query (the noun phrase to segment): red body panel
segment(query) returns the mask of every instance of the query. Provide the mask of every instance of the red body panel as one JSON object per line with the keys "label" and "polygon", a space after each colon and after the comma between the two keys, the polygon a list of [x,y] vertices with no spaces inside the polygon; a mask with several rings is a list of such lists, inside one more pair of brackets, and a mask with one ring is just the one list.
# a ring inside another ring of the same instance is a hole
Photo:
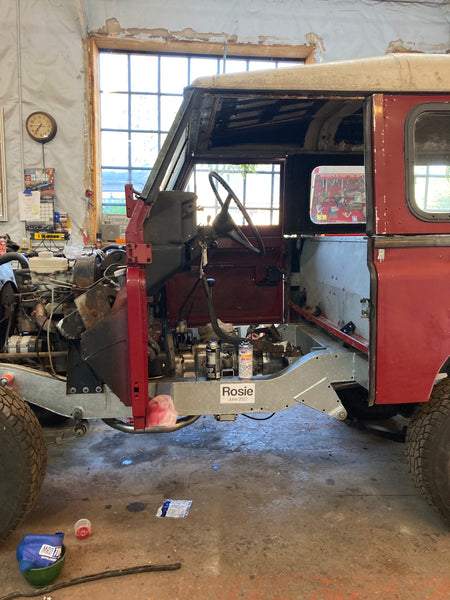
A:
{"label": "red body panel", "polygon": [[133,190],[131,185],[126,185],[127,214],[131,217],[126,232],[127,256],[127,273],[128,339],[128,355],[123,359],[129,361],[129,371],[130,375],[129,388],[129,398],[132,406],[134,430],[145,429],[146,413],[149,399],[148,394],[148,328],[145,265],[151,261],[151,244],[144,244],[143,233],[143,224],[149,208],[141,199],[133,200]]}
{"label": "red body panel", "polygon": [[450,353],[450,248],[394,248],[375,251],[374,261],[378,282],[376,356],[376,404],[420,402],[428,400],[434,380],[442,365]]}
{"label": "red body panel", "polygon": [[[374,100],[373,167],[375,213],[373,227],[378,241],[372,257],[376,279],[375,285],[376,297],[376,344],[371,346],[372,352],[371,361],[375,360],[375,382],[376,404],[422,402],[427,401],[437,374],[450,353],[450,247],[426,247],[423,241],[428,236],[450,233],[450,223],[421,221],[408,208],[405,195],[404,125],[407,114],[414,106],[427,102],[448,101],[448,97],[422,96],[376,95]],[[405,247],[389,247],[389,241],[405,235]],[[422,240],[415,243],[415,234],[422,234]]]}
{"label": "red body panel", "polygon": [[149,398],[148,393],[148,334],[145,268],[138,266],[128,266],[127,273],[128,332],[129,350],[130,395],[131,395],[134,424],[134,429],[144,429]]}
{"label": "red body panel", "polygon": [[[213,298],[216,315],[221,321],[237,324],[266,323],[281,322],[283,318],[283,282],[273,285],[260,285],[265,280],[267,267],[276,267],[283,271],[284,241],[282,237],[274,238],[265,238],[262,231],[266,252],[264,256],[258,256],[226,239],[219,240],[219,248],[210,253],[208,267],[206,273],[208,278],[214,278],[216,283],[213,289]],[[175,275],[167,284],[167,307],[169,324],[173,326],[179,318],[180,307],[199,276],[199,267],[194,265],[193,270]],[[206,325],[210,320],[204,288],[199,285],[180,318],[187,318],[189,326]]]}
{"label": "red body panel", "polygon": [[373,161],[375,204],[374,233],[378,235],[393,234],[434,234],[450,232],[449,223],[439,223],[423,221],[415,217],[406,204],[405,196],[404,124],[408,112],[416,105],[428,102],[449,102],[449,96],[429,96],[389,95],[375,94],[374,99],[373,112],[374,116],[373,125]]}

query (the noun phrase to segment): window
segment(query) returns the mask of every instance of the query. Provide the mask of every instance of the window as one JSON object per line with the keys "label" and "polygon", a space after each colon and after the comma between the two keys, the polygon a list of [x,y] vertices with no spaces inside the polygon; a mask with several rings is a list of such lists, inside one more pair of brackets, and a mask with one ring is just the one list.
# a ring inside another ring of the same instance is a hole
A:
{"label": "window", "polygon": [[450,111],[446,105],[439,103],[421,104],[409,113],[406,122],[407,185],[407,194],[410,207],[419,218],[430,221],[441,221],[450,219]]}
{"label": "window", "polygon": [[366,207],[364,166],[318,166],[312,171],[310,203],[310,217],[313,223],[321,225],[350,223],[359,224],[366,222]]}
{"label": "window", "polygon": [[[124,184],[131,182],[137,191],[143,188],[182,100],[184,87],[198,77],[217,73],[264,69],[295,64],[291,61],[258,60],[229,57],[225,62],[220,57],[186,56],[157,54],[99,51],[99,70],[101,141],[102,208],[104,214],[125,214]],[[246,172],[241,170],[234,174],[232,186],[239,180],[237,195],[243,194],[243,201],[256,202],[255,206],[248,204],[249,210],[259,223],[275,224],[278,218],[278,206],[279,170],[270,164],[251,167],[257,170]],[[206,168],[198,167],[196,186],[202,185],[203,174],[207,177]],[[268,183],[264,184],[256,183],[256,172],[266,176],[257,179]],[[261,204],[263,195],[267,197],[270,189],[271,196]],[[230,166],[228,176],[233,176]],[[255,193],[249,192],[253,186]]]}
{"label": "window", "polygon": [[[222,164],[218,165],[202,164],[196,165],[188,183],[187,190],[195,192],[198,197],[198,205],[200,209],[197,217],[199,224],[206,225],[208,221],[212,221],[221,208],[212,190],[208,177],[210,171],[214,171],[222,177],[234,192],[247,211],[254,225],[279,225],[280,169],[280,164]],[[241,226],[247,224],[241,212],[235,203],[231,202],[229,212],[236,224]],[[225,201],[228,194],[218,183],[216,187],[221,198]]]}

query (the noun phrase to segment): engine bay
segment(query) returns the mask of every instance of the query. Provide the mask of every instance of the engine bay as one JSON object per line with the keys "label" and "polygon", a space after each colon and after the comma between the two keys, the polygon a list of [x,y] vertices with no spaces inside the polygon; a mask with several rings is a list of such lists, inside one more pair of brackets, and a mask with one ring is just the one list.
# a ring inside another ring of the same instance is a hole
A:
{"label": "engine bay", "polygon": [[[77,358],[84,357],[84,343],[91,329],[95,331],[110,314],[125,282],[126,274],[126,253],[123,247],[110,246],[74,260],[44,252],[29,259],[29,269],[12,268],[13,260],[0,265],[1,278],[4,282],[1,291],[1,359],[44,370],[56,377],[67,377],[68,393],[93,391],[105,383],[112,384]],[[148,325],[148,359],[149,379],[174,378],[204,378],[223,379],[237,377],[239,369],[239,344],[245,339],[251,339],[253,348],[253,376],[272,374],[286,367],[302,354],[301,349],[282,338],[274,324],[251,325],[246,327],[220,322],[213,313],[213,322],[190,328],[185,320],[178,321],[174,327],[169,326],[166,320],[156,315],[161,312],[160,297],[156,296],[149,304]],[[211,340],[216,341],[214,377],[209,376],[207,370],[207,354]],[[205,279],[206,287],[214,283]]]}

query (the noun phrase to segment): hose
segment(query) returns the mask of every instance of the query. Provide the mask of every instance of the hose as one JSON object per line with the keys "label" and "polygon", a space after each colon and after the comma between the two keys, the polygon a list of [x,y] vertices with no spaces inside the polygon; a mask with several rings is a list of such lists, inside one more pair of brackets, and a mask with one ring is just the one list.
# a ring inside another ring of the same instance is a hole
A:
{"label": "hose", "polygon": [[101,246],[101,251],[105,253],[110,250],[125,250],[125,244],[121,244],[114,243],[106,245],[102,247]]}
{"label": "hose", "polygon": [[3,255],[0,255],[0,265],[16,260],[20,263],[21,267],[25,269],[29,269],[29,263],[25,256],[23,254],[16,252],[9,252]]}
{"label": "hose", "polygon": [[13,600],[24,597],[35,597],[47,594],[63,588],[70,587],[81,584],[104,579],[148,572],[174,571],[181,568],[181,563],[164,564],[162,565],[146,565],[117,570],[107,571],[95,574],[88,575],[57,583],[29,592],[23,593],[16,591],[0,598],[0,600]]}
{"label": "hose", "polygon": [[154,426],[140,430],[135,430],[132,424],[129,424],[114,418],[102,419],[105,424],[122,432],[135,434],[148,433],[170,433],[181,429],[192,424],[199,419],[201,415],[193,415],[179,418],[174,426]]}

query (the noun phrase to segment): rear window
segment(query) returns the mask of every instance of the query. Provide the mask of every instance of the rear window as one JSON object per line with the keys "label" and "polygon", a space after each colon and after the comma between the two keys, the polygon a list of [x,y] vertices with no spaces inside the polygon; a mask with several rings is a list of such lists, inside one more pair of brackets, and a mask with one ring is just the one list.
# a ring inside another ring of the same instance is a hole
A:
{"label": "rear window", "polygon": [[450,219],[450,109],[448,105],[443,103],[427,103],[414,108],[408,115],[405,126],[406,154],[407,163],[406,176],[408,204],[415,215],[424,220],[431,221],[444,221]]}
{"label": "rear window", "polygon": [[320,225],[353,223],[358,224],[366,223],[366,204],[364,170],[363,166],[327,166],[314,167],[311,178],[310,211],[311,222]]}

